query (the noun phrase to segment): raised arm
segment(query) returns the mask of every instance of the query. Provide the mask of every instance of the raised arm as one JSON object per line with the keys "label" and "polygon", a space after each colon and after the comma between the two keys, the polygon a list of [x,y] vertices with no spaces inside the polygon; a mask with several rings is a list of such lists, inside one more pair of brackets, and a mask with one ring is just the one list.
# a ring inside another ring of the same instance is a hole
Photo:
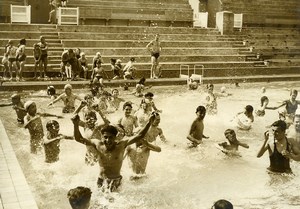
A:
{"label": "raised arm", "polygon": [[161,152],[161,148],[160,147],[150,143],[149,142],[145,140],[141,140],[142,144],[143,144],[152,151],[159,152]]}
{"label": "raised arm", "polygon": [[269,133],[267,130],[264,134],[264,137],[265,139],[263,144],[257,155],[258,159],[259,158],[264,154],[266,150],[270,149],[269,146],[269,144],[267,143],[269,139]]}
{"label": "raised arm", "polygon": [[72,121],[74,125],[74,137],[76,141],[85,145],[90,145],[95,146],[95,144],[86,139],[82,136],[80,131],[79,128],[79,124],[80,118],[77,114],[71,118]]}
{"label": "raised arm", "polygon": [[48,104],[48,106],[52,105],[58,101],[62,99],[63,94],[62,94],[59,96],[51,102]]}
{"label": "raised arm", "polygon": [[239,142],[238,141],[238,145],[248,149],[249,147],[249,145],[245,143]]}
{"label": "raised arm", "polygon": [[133,138],[129,139],[126,146],[130,145],[137,142],[138,141],[144,138],[144,137],[148,131],[155,117],[155,116],[156,115],[152,114],[149,119],[148,122],[145,127],[138,132],[137,135],[133,136]]}

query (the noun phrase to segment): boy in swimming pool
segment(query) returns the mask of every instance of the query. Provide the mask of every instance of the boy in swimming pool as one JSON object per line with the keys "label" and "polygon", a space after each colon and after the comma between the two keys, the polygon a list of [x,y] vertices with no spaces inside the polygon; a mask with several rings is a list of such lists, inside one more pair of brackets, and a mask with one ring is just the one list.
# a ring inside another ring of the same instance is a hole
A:
{"label": "boy in swimming pool", "polygon": [[225,136],[229,143],[228,145],[227,142],[219,143],[218,145],[222,147],[226,150],[231,151],[237,151],[239,146],[241,146],[245,148],[249,148],[249,145],[245,144],[247,143],[242,143],[238,140],[237,140],[235,131],[232,129],[227,129],[224,133]]}
{"label": "boy in swimming pool", "polygon": [[[130,166],[135,174],[145,174],[145,172],[150,153],[150,151],[159,152],[161,152],[161,148],[159,146],[152,144],[156,139],[159,135],[162,141],[166,143],[166,139],[161,128],[159,127],[158,126],[160,122],[160,118],[159,114],[155,112],[151,114],[155,116],[155,117],[151,125],[144,138],[138,142],[134,145],[130,146],[127,147],[127,152]],[[133,179],[139,177],[135,176],[137,177],[133,177]]]}
{"label": "boy in swimming pool", "polygon": [[237,127],[242,130],[249,130],[251,128],[252,124],[254,121],[253,111],[253,107],[251,105],[248,105],[244,108],[246,109],[242,112],[239,112],[236,116]]}
{"label": "boy in swimming pool", "polygon": [[71,136],[67,136],[59,133],[59,123],[55,120],[51,120],[46,123],[46,125],[47,133],[43,140],[45,153],[45,162],[48,163],[53,163],[58,161],[59,160],[60,146],[60,141],[63,139],[73,139],[75,138]]}
{"label": "boy in swimming pool", "polygon": [[189,134],[187,137],[188,140],[191,141],[191,146],[190,144],[189,148],[193,147],[197,147],[202,141],[203,138],[210,138],[203,134],[204,130],[204,127],[203,120],[206,114],[206,110],[204,106],[198,106],[196,110],[196,113],[197,117],[193,122],[190,129]]}
{"label": "boy in swimming pool", "polygon": [[9,106],[13,106],[13,108],[16,112],[17,116],[17,122],[20,124],[24,124],[24,118],[27,113],[24,107],[24,103],[21,100],[21,98],[19,94],[13,94],[11,97],[11,102],[6,104],[0,104],[0,107]]}
{"label": "boy in swimming pool", "polygon": [[68,191],[67,196],[69,200],[70,206],[71,204],[72,209],[88,209],[90,206],[90,201],[92,192],[91,192],[90,188],[79,186],[78,187],[71,189]]}
{"label": "boy in swimming pool", "polygon": [[67,84],[64,86],[64,90],[65,92],[63,93],[58,97],[48,104],[48,106],[52,105],[60,100],[62,100],[64,102],[64,106],[62,110],[63,113],[70,113],[74,112],[75,108],[75,100],[77,100],[81,101],[81,98],[73,93],[72,92],[72,88],[71,84]]}
{"label": "boy in swimming pool", "polygon": [[99,169],[100,167],[99,177],[97,183],[99,188],[108,189],[112,192],[112,191],[116,191],[121,184],[122,179],[122,175],[120,173],[122,165],[124,159],[124,155],[126,147],[137,142],[143,138],[149,129],[150,125],[154,119],[154,116],[150,117],[149,121],[147,124],[138,134],[131,137],[125,137],[121,139],[118,138],[118,130],[115,126],[109,125],[106,126],[101,129],[101,133],[102,135],[101,139],[94,139],[88,140],[81,135],[79,128],[79,121],[80,119],[78,115],[75,115],[72,119],[74,126],[74,132],[75,140],[83,144],[93,146],[97,149],[98,155]]}

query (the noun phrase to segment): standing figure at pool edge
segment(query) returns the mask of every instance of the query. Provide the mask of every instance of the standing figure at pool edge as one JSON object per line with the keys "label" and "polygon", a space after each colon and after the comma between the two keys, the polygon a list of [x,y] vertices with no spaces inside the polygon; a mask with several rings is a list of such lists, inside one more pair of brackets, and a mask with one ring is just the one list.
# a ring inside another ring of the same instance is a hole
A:
{"label": "standing figure at pool edge", "polygon": [[150,78],[159,78],[159,73],[157,73],[157,71],[159,64],[159,59],[162,48],[159,39],[159,34],[156,34],[154,40],[151,41],[146,47],[151,53],[151,64],[152,62],[151,70],[151,74]]}

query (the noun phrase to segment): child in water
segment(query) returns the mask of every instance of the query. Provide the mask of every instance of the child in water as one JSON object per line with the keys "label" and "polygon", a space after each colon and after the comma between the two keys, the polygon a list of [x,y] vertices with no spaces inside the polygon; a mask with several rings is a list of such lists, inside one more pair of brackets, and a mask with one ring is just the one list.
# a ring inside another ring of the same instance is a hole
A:
{"label": "child in water", "polygon": [[224,133],[225,136],[229,143],[229,145],[227,142],[219,143],[218,145],[222,147],[226,150],[231,151],[238,151],[238,147],[241,146],[245,148],[249,148],[249,147],[246,143],[242,143],[238,140],[237,140],[235,131],[232,129],[227,129]]}
{"label": "child in water", "polygon": [[65,92],[63,93],[58,97],[48,104],[48,106],[52,105],[58,101],[61,100],[64,102],[64,106],[62,110],[63,113],[70,113],[74,112],[75,108],[75,100],[77,100],[81,101],[81,98],[73,93],[72,92],[72,88],[71,84],[67,84],[64,86],[64,90]]}
{"label": "child in water", "polygon": [[251,128],[252,124],[254,121],[253,111],[253,107],[250,105],[248,105],[244,108],[246,109],[242,112],[239,112],[236,116],[236,124],[239,129],[244,130],[249,130]]}
{"label": "child in water", "polygon": [[60,140],[65,139],[74,139],[74,137],[70,136],[66,136],[62,134],[59,133],[59,123],[55,120],[51,120],[46,123],[47,134],[44,138],[44,142],[45,158],[45,162],[48,163],[53,163],[58,161],[59,160],[60,146]]}
{"label": "child in water", "polygon": [[12,106],[15,111],[16,111],[17,117],[17,122],[20,124],[24,124],[24,118],[27,113],[24,107],[24,103],[21,100],[21,98],[19,94],[13,94],[11,97],[11,102],[6,104],[0,104],[0,107],[8,106]]}
{"label": "child in water", "polygon": [[196,113],[197,117],[193,122],[190,129],[189,134],[187,137],[188,140],[191,141],[191,146],[190,144],[189,148],[193,147],[197,147],[201,142],[202,144],[202,138],[208,138],[210,137],[206,137],[203,133],[204,131],[204,127],[203,120],[206,114],[206,110],[204,106],[198,106],[196,110]]}

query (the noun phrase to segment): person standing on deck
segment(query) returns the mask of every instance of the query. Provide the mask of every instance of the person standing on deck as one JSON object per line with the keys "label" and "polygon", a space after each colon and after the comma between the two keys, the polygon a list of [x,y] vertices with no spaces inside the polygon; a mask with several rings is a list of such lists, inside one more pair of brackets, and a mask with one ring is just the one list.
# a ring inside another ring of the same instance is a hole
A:
{"label": "person standing on deck", "polygon": [[159,59],[160,55],[162,49],[161,44],[159,40],[159,34],[156,34],[154,40],[153,40],[148,44],[147,44],[146,48],[150,51],[151,55],[151,64],[152,62],[151,70],[151,74],[150,78],[155,78],[153,79],[159,78],[159,73],[157,71],[159,63]]}

